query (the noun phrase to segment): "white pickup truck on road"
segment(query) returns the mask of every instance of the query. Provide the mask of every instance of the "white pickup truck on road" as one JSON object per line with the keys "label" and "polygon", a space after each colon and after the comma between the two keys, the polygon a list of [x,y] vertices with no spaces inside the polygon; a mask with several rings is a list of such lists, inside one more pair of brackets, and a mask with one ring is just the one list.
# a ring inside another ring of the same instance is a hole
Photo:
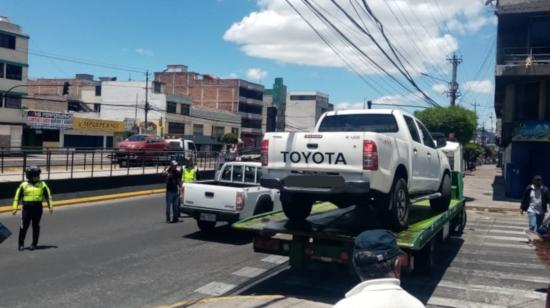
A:
{"label": "white pickup truck on road", "polygon": [[429,198],[432,210],[439,212],[447,210],[450,202],[450,167],[446,156],[438,149],[446,145],[444,140],[435,142],[423,124],[414,117],[397,110],[348,110],[327,112],[319,119],[314,132],[266,133],[261,145],[261,162],[263,169],[262,186],[280,190],[283,210],[290,220],[303,220],[309,216],[313,203],[317,201],[329,201],[340,207],[355,205],[359,207],[372,205],[382,213],[385,224],[395,230],[401,230],[407,227],[410,201]]}
{"label": "white pickup truck on road", "polygon": [[215,180],[183,184],[182,212],[188,214],[196,219],[200,231],[208,232],[214,229],[217,222],[222,221],[232,223],[250,216],[281,209],[281,205],[278,190],[261,187],[259,183],[262,175],[260,163],[250,162],[225,163],[217,174]]}

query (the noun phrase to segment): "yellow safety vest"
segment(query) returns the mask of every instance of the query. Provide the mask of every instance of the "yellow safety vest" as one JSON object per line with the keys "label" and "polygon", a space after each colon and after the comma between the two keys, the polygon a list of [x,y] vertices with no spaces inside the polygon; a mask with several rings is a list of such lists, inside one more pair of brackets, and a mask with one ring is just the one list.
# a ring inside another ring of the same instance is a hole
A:
{"label": "yellow safety vest", "polygon": [[49,208],[52,208],[53,206],[50,189],[45,182],[41,181],[33,184],[26,181],[21,183],[17,190],[13,203],[13,209],[16,209],[21,199],[25,202],[42,202],[45,197],[47,201]]}
{"label": "yellow safety vest", "polygon": [[191,169],[185,168],[184,167],[183,173],[182,180],[184,183],[188,183],[195,182],[197,178],[196,177],[196,168]]}

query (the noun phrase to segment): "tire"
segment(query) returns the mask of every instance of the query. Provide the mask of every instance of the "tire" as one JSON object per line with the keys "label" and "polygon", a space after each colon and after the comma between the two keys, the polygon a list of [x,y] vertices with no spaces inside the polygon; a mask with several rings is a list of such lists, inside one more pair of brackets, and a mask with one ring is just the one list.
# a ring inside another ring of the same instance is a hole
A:
{"label": "tire", "polygon": [[402,178],[396,178],[393,185],[389,195],[382,199],[388,200],[387,207],[388,205],[387,211],[385,217],[386,223],[392,230],[397,231],[402,231],[408,227],[408,220],[410,208],[410,200],[406,181]]}
{"label": "tire", "polygon": [[435,213],[439,213],[447,211],[449,207],[451,199],[451,180],[449,174],[445,174],[442,180],[439,191],[441,193],[441,197],[434,199],[430,200],[430,204],[431,208]]}
{"label": "tire", "polygon": [[258,202],[254,210],[253,215],[257,215],[273,211],[273,203],[269,197],[262,197]]}
{"label": "tire", "polygon": [[414,273],[416,274],[423,275],[430,274],[432,270],[435,263],[435,251],[436,239],[434,238],[422,249],[414,253]]}
{"label": "tire", "polygon": [[287,217],[290,221],[303,221],[310,215],[312,208],[313,202],[299,195],[286,192],[281,193],[281,202],[283,211]]}
{"label": "tire", "polygon": [[465,229],[467,222],[467,216],[465,208],[455,219],[451,222],[450,235],[455,236],[462,236],[463,233]]}
{"label": "tire", "polygon": [[199,229],[203,232],[207,233],[211,233],[215,228],[216,226],[216,222],[205,221],[197,220],[197,225]]}

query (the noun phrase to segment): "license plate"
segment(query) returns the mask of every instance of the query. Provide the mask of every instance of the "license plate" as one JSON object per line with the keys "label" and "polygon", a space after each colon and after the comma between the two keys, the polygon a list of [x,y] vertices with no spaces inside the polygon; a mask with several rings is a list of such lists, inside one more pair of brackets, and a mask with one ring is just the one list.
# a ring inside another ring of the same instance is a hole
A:
{"label": "license plate", "polygon": [[202,213],[201,212],[199,219],[202,221],[216,222],[216,214]]}

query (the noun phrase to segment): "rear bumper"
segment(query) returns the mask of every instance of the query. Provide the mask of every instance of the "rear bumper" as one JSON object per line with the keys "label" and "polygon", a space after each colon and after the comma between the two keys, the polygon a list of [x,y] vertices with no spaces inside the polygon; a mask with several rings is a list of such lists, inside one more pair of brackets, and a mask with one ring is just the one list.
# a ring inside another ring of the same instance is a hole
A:
{"label": "rear bumper", "polygon": [[278,189],[282,191],[318,194],[339,194],[343,193],[348,194],[365,194],[370,192],[370,183],[368,180],[354,181],[346,181],[343,177],[335,175],[290,175],[283,179],[282,179],[265,176],[260,180],[261,186],[274,189]]}
{"label": "rear bumper", "polygon": [[180,207],[180,211],[196,219],[200,219],[200,213],[212,214],[216,214],[216,221],[220,221],[233,223],[240,220],[240,213],[225,212],[217,211],[212,211],[207,209],[195,207],[183,206]]}

